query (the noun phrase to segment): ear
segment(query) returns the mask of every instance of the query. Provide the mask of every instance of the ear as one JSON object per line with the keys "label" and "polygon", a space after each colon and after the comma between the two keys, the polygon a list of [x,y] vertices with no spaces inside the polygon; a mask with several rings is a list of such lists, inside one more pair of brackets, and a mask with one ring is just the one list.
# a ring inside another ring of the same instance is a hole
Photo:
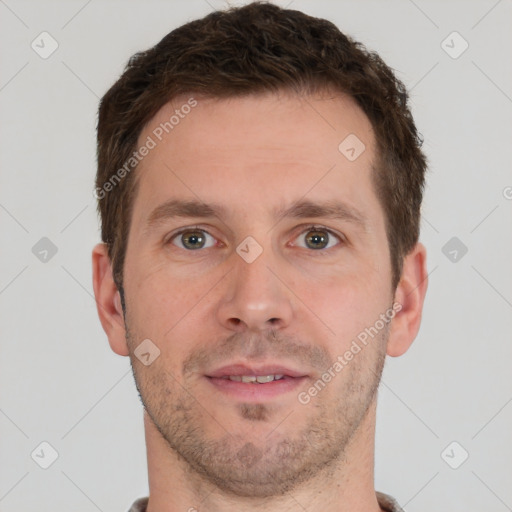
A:
{"label": "ear", "polygon": [[399,356],[407,351],[417,335],[420,325],[424,300],[428,285],[428,276],[426,266],[426,249],[421,243],[417,243],[413,250],[405,257],[403,267],[401,279],[396,289],[394,303],[401,308],[396,314],[392,321],[391,330],[388,340],[387,349],[387,355],[394,357]]}
{"label": "ear", "polygon": [[113,279],[111,264],[106,243],[100,243],[95,246],[92,253],[93,281],[93,285],[99,318],[103,328],[108,338],[112,350],[117,354],[124,356],[130,355],[126,341],[126,335],[123,312],[121,306],[120,295],[116,285]]}

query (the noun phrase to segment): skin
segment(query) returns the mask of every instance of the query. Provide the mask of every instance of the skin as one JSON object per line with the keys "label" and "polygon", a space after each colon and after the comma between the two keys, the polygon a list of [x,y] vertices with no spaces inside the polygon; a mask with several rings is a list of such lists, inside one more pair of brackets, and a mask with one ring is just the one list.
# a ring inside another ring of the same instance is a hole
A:
{"label": "skin", "polygon": [[[220,100],[197,98],[198,105],[146,156],[137,169],[139,185],[130,226],[123,281],[127,310],[123,311],[104,243],[93,249],[93,281],[99,316],[113,352],[130,358],[138,390],[143,401],[150,493],[148,512],[171,512],[184,510],[233,511],[380,511],[374,488],[374,452],[376,393],[386,355],[399,356],[407,350],[418,332],[427,285],[426,250],[420,242],[406,257],[397,290],[391,288],[391,267],[383,211],[373,189],[370,170],[375,157],[375,141],[371,123],[352,99],[336,93],[303,97],[282,93]],[[215,388],[205,376],[213,369],[235,361],[248,364],[278,362],[301,370],[307,377],[296,390],[251,402],[229,396]],[[309,388],[365,328],[372,326],[396,301],[402,309],[307,405],[299,402],[298,393]],[[341,200],[366,216],[366,228],[348,220],[319,217],[274,219],[273,208],[286,207],[303,198],[315,202]],[[149,230],[146,223],[153,209],[170,198],[219,203],[227,209],[222,216],[206,218],[168,218]],[[140,143],[188,99],[183,96],[164,106],[143,130]],[[355,134],[365,145],[365,151],[352,163],[337,148],[348,134]],[[253,237],[264,251],[250,264],[235,251],[247,236]],[[133,353],[146,338],[159,348],[161,354],[147,367]],[[204,237],[199,249],[189,249],[190,238],[172,237],[182,227]],[[311,241],[311,230],[329,239],[326,246]]]}

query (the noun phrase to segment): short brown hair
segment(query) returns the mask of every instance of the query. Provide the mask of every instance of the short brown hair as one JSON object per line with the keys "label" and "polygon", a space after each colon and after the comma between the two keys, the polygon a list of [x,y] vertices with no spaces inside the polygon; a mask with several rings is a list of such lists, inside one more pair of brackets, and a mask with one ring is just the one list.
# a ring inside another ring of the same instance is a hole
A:
{"label": "short brown hair", "polygon": [[334,89],[351,96],[369,118],[375,133],[377,148],[377,161],[372,176],[376,194],[384,210],[392,269],[392,286],[394,291],[400,279],[404,257],[413,249],[419,238],[420,213],[426,167],[426,159],[420,148],[422,143],[408,106],[408,94],[403,84],[377,54],[345,35],[330,21],[309,16],[299,11],[283,9],[274,4],[258,1],[247,5],[214,12],[201,19],[190,22],[172,31],[152,48],[135,54],[130,58],[122,75],[100,101],[97,131],[97,153],[98,165],[96,181],[102,240],[107,244],[116,284],[122,293],[123,269],[133,204],[137,188],[134,172],[123,172],[123,178],[106,189],[105,185],[128,161],[136,148],[139,135],[146,124],[167,102],[182,94],[195,94],[205,97],[224,98],[284,90],[307,94],[324,89]]}

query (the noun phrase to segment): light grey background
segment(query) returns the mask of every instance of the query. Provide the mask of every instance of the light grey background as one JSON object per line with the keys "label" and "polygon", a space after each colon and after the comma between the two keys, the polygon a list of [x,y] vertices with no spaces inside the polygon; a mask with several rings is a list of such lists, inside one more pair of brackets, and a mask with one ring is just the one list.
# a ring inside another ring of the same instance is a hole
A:
{"label": "light grey background", "polygon": [[[148,494],[142,412],[128,360],[112,353],[98,320],[92,293],[90,253],[99,236],[93,191],[95,167],[95,129],[98,100],[119,75],[133,52],[147,48],[177,26],[226,5],[219,1],[70,1],[64,2],[0,0],[0,169],[0,220],[2,239],[0,254],[0,512],[125,511],[136,497]],[[512,125],[512,2],[508,1],[286,1],[276,3],[334,21],[341,29],[380,53],[412,91],[413,110],[430,162],[421,239],[427,248],[430,281],[421,330],[410,351],[400,358],[388,358],[379,395],[376,443],[376,489],[393,494],[408,512],[431,510],[503,512],[512,509],[512,377],[511,373],[512,249]],[[30,46],[46,30],[60,45],[51,56],[43,60]],[[31,250],[43,236],[57,246],[57,253],[44,264]],[[33,450],[49,458],[50,449],[38,446],[45,440],[58,452],[58,459],[44,470],[30,457]],[[456,236],[469,250],[454,263],[441,249]],[[470,45],[457,59],[453,57],[464,44],[455,31]],[[466,450],[470,457],[456,469],[462,458]]]}

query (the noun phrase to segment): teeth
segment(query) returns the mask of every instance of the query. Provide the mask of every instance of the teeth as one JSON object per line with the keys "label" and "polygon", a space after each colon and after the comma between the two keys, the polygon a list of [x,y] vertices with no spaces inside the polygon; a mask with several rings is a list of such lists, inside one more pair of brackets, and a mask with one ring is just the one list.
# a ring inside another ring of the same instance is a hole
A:
{"label": "teeth", "polygon": [[235,375],[227,377],[230,380],[239,382],[250,383],[266,383],[270,382],[274,380],[278,380],[282,379],[284,375],[280,374],[275,375],[255,376],[243,376]]}
{"label": "teeth", "polygon": [[256,379],[258,383],[266,383],[274,380],[274,376],[273,375],[270,375],[266,376],[258,376]]}

